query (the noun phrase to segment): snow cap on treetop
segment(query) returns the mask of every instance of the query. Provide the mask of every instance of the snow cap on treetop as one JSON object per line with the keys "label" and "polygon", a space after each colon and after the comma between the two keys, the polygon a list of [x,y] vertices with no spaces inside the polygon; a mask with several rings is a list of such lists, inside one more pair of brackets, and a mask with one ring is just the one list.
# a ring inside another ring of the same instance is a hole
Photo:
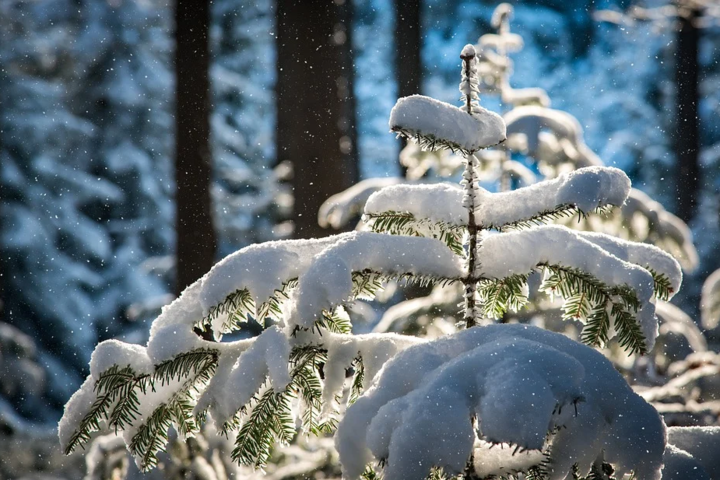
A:
{"label": "snow cap on treetop", "polygon": [[465,59],[472,58],[476,56],[476,52],[475,47],[471,44],[466,44],[460,54],[460,58]]}
{"label": "snow cap on treetop", "polygon": [[413,95],[398,100],[391,112],[389,124],[390,129],[416,141],[423,147],[431,150],[439,147],[471,152],[501,143],[507,138],[505,124],[501,116],[480,107],[475,107],[472,115],[453,105],[420,95]]}

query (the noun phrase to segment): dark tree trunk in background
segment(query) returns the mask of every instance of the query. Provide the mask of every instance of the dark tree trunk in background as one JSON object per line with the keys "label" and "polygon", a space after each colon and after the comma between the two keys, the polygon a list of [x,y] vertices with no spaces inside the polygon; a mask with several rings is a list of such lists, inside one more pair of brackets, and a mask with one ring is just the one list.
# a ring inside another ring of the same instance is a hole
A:
{"label": "dark tree trunk in background", "polygon": [[688,223],[695,216],[699,191],[699,154],[700,146],[698,112],[699,93],[698,88],[699,65],[698,58],[699,30],[694,24],[700,13],[694,9],[686,16],[682,16],[678,19],[679,29],[676,34],[676,86],[677,90],[676,105],[676,118],[675,147],[677,166],[676,172],[677,192],[677,215]]}
{"label": "dark tree trunk in background", "polygon": [[420,93],[422,72],[421,61],[421,0],[394,0],[396,25],[395,36],[395,66],[398,84],[398,97],[407,96]]}
{"label": "dark tree trunk in background", "polygon": [[352,186],[358,179],[358,170],[353,87],[353,57],[351,37],[352,0],[278,0],[276,8],[277,51],[277,122],[276,141],[278,162],[290,159],[294,168],[293,183],[295,238],[307,238],[325,236],[331,233],[318,226],[317,216],[320,205],[330,196]]}
{"label": "dark tree trunk in background", "polygon": [[209,43],[208,32],[210,4],[208,0],[177,0],[175,13],[176,25],[175,69],[176,73],[176,189],[177,277],[176,292],[180,293],[186,287],[206,273],[214,263],[216,247],[216,239],[212,221],[210,189],[211,179],[211,159],[209,143],[210,122],[209,59]]}
{"label": "dark tree trunk in background", "polygon": [[[395,68],[398,85],[398,98],[421,93],[422,70],[421,55],[422,42],[421,37],[421,0],[394,0],[395,12]],[[404,137],[399,140],[401,149],[406,146],[407,141]],[[406,167],[402,167],[402,173],[405,174]]]}
{"label": "dark tree trunk in background", "polygon": [[[2,245],[0,245],[0,254],[3,258],[0,258],[0,323],[5,322],[6,288],[8,269],[8,260]],[[6,198],[5,189],[0,183],[0,233],[4,232],[5,210]],[[3,159],[3,148],[2,135],[5,125],[5,121],[3,117],[3,105],[0,101],[0,174],[4,168],[2,161]],[[0,72],[0,84],[5,85],[9,84],[6,80],[4,72]]]}

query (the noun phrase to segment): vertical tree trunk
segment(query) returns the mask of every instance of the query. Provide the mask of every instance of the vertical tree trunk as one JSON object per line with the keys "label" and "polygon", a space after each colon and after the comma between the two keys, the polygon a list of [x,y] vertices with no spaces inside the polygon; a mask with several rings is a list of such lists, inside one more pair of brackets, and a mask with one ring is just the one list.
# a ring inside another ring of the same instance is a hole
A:
{"label": "vertical tree trunk", "polygon": [[[421,0],[395,0],[395,67],[398,86],[398,97],[402,97],[421,93],[422,70],[421,55],[422,42],[421,37]],[[407,145],[407,140],[403,137],[399,138],[401,150]],[[406,168],[402,167],[404,176]]]}
{"label": "vertical tree trunk", "polygon": [[694,24],[699,14],[696,9],[692,9],[687,16],[679,16],[679,29],[676,34],[677,47],[676,54],[676,86],[677,90],[676,105],[676,121],[675,146],[677,165],[676,171],[677,193],[677,215],[686,222],[691,221],[696,212],[699,184],[699,150],[700,146],[698,112],[698,103],[699,99],[698,84],[699,67],[698,56],[699,30]]}
{"label": "vertical tree trunk", "polygon": [[208,271],[214,263],[216,238],[212,222],[210,189],[211,181],[211,159],[209,143],[210,122],[209,61],[209,46],[208,29],[210,4],[208,0],[177,0],[175,13],[176,25],[176,47],[175,56],[176,78],[176,189],[177,276],[176,293],[181,291]]}
{"label": "vertical tree trunk", "polygon": [[[0,255],[3,255],[0,259],[0,323],[5,322],[6,286],[8,271],[8,259],[4,249],[4,245],[0,244]],[[6,204],[6,198],[4,185],[0,184],[0,233],[3,233],[5,228]],[[0,174],[4,170],[4,166],[2,162],[3,158],[3,133],[5,130],[5,120],[3,117],[3,105],[0,101]],[[0,85],[8,85],[5,72],[0,72]]]}
{"label": "vertical tree trunk", "polygon": [[394,0],[396,25],[395,36],[395,65],[398,84],[398,96],[401,97],[421,93],[421,49],[422,45],[421,34],[421,0]]}
{"label": "vertical tree trunk", "polygon": [[295,201],[294,210],[295,238],[307,238],[324,236],[328,233],[318,225],[317,216],[320,205],[328,197],[353,185],[358,179],[357,152],[353,87],[353,68],[351,34],[352,0],[312,0],[279,0],[276,7],[277,53],[277,124],[276,141],[278,162],[289,159],[294,165],[293,190]]}

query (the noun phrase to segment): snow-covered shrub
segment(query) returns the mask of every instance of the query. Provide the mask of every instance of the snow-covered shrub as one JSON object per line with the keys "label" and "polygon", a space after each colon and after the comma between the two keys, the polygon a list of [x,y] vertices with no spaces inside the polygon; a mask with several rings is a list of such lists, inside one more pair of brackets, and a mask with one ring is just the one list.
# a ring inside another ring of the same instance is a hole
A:
{"label": "snow-covered shrub", "polygon": [[[181,438],[190,436],[211,418],[218,430],[236,437],[232,457],[241,464],[261,466],[267,462],[274,442],[291,442],[299,422],[305,431],[320,434],[334,431],[347,404],[351,404],[335,438],[347,476],[359,477],[373,456],[387,464],[386,478],[422,478],[436,467],[451,473],[495,472],[528,471],[528,475],[563,478],[572,470],[583,474],[611,463],[621,472],[634,470],[641,478],[659,478],[666,429],[655,411],[634,394],[603,357],[575,341],[531,327],[507,325],[472,329],[433,342],[394,334],[353,335],[345,306],[354,299],[372,297],[388,279],[461,286],[463,327],[475,327],[484,315],[495,318],[526,303],[529,274],[539,270],[545,277],[539,289],[563,299],[564,316],[585,322],[582,340],[591,345],[603,345],[614,335],[628,351],[642,353],[651,349],[658,329],[654,313],[654,298],[668,298],[681,286],[680,266],[668,254],[653,246],[619,240],[600,234],[579,233],[562,226],[541,226],[549,218],[623,205],[631,188],[627,176],[615,168],[589,167],[513,192],[490,193],[477,183],[478,151],[506,140],[503,118],[479,106],[476,51],[470,44],[462,50],[461,108],[418,95],[400,99],[391,113],[390,129],[430,148],[447,147],[463,154],[462,185],[389,185],[369,197],[364,213],[371,232],[355,232],[322,239],[278,241],[249,246],[226,257],[170,304],[153,323],[146,347],[110,340],[97,345],[90,363],[91,373],[66,406],[58,435],[67,454],[88,442],[97,431],[117,431],[142,469],[154,467],[173,427]],[[223,335],[245,328],[251,319],[265,328],[254,338],[222,342]],[[488,450],[498,444],[529,451],[516,459]],[[216,341],[205,341],[194,332],[209,328]],[[410,445],[416,436],[442,440]]]}

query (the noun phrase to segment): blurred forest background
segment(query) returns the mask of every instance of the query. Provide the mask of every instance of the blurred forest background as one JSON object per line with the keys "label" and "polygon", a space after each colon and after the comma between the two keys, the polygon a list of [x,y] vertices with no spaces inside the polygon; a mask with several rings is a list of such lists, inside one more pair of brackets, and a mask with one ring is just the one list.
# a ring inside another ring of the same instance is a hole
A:
{"label": "blurred forest background", "polygon": [[[399,175],[400,142],[387,132],[388,114],[398,96],[420,93],[457,104],[458,51],[488,31],[495,2],[462,0],[337,0],[333,1],[193,0],[1,0],[0,5],[0,141],[2,210],[0,232],[2,310],[0,318],[0,432],[7,436],[53,430],[65,402],[86,377],[90,352],[99,341],[109,338],[145,343],[149,322],[187,285],[205,273],[216,260],[250,243],[282,238],[322,236],[333,232],[318,225],[317,211],[324,200],[365,178]],[[698,318],[701,284],[720,264],[720,22],[714,2],[684,1],[692,13],[685,25],[668,18],[616,23],[599,21],[593,13],[605,9],[624,11],[634,5],[661,7],[665,0],[533,0],[514,2],[513,30],[523,36],[526,47],[514,56],[513,86],[545,88],[556,107],[577,117],[585,130],[585,141],[606,163],[626,170],[635,185],[690,225],[700,260],[675,302],[691,315]],[[498,98],[483,98],[482,106],[501,112]],[[51,468],[46,457],[37,468]]]}

